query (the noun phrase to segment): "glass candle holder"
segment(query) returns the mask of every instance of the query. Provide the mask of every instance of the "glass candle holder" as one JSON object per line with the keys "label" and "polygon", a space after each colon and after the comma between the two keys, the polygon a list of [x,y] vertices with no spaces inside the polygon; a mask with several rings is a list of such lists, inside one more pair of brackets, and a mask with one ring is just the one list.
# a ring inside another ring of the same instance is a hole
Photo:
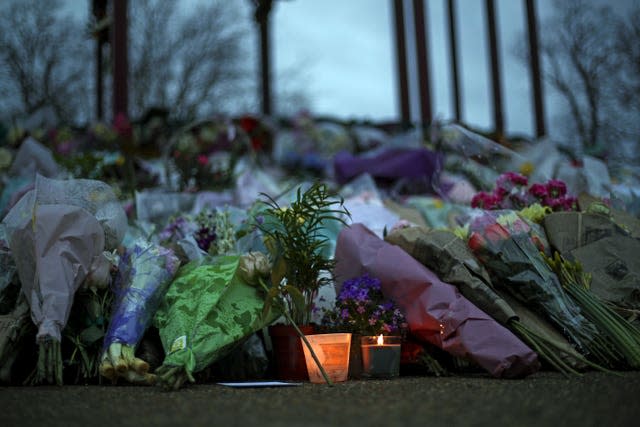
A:
{"label": "glass candle holder", "polygon": [[361,346],[363,369],[362,376],[366,378],[391,378],[399,376],[399,371],[401,355],[401,336],[386,336],[380,335],[378,336],[363,336],[361,339]]}

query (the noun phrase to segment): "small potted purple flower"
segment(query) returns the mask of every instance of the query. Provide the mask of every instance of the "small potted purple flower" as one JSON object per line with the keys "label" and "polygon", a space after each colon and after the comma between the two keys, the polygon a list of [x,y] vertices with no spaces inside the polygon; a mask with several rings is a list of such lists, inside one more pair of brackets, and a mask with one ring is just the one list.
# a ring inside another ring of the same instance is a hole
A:
{"label": "small potted purple flower", "polygon": [[330,330],[353,333],[352,346],[350,358],[349,377],[355,379],[360,378],[362,371],[362,357],[360,353],[360,336],[397,335],[403,336],[408,326],[404,315],[394,302],[383,295],[379,279],[365,274],[344,282],[338,294],[333,308],[325,311],[322,321],[323,326]]}

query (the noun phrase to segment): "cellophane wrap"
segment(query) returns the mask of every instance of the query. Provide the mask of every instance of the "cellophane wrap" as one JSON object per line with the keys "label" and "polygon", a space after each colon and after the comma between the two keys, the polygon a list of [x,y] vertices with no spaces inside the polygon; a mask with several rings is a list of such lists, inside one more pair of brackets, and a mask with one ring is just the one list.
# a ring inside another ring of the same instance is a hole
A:
{"label": "cellophane wrap", "polygon": [[584,317],[579,307],[563,289],[559,279],[546,262],[541,254],[549,249],[544,232],[534,223],[530,222],[513,211],[503,211],[497,210],[485,212],[470,223],[468,245],[476,256],[489,271],[493,283],[513,296],[527,306],[532,308],[551,322],[584,354],[589,352],[590,344],[595,340],[599,333],[595,325]]}
{"label": "cellophane wrap", "polygon": [[60,341],[61,333],[68,319],[76,290],[82,285],[86,278],[104,265],[103,250],[116,248],[127,229],[126,215],[110,187],[103,182],[92,180],[54,180],[37,175],[34,189],[26,193],[3,219],[6,229],[8,243],[16,263],[23,291],[30,304],[32,319],[39,329],[37,336],[38,340],[50,338]]}
{"label": "cellophane wrap", "polygon": [[126,249],[119,261],[118,272],[112,287],[115,295],[114,308],[112,312],[110,323],[104,341],[104,347],[106,350],[111,343],[118,342],[135,347],[139,343],[152,320],[160,304],[180,265],[180,261],[171,250],[155,244],[140,241]]}
{"label": "cellophane wrap", "polygon": [[237,273],[240,257],[236,255],[216,257],[207,264],[200,264],[194,261],[182,267],[164,297],[154,319],[154,324],[158,328],[166,356],[162,366],[183,367],[186,372],[191,373],[200,371],[227,354],[251,335],[269,324],[279,315],[273,309],[269,315],[263,315],[265,297],[259,288],[248,284],[239,277]]}

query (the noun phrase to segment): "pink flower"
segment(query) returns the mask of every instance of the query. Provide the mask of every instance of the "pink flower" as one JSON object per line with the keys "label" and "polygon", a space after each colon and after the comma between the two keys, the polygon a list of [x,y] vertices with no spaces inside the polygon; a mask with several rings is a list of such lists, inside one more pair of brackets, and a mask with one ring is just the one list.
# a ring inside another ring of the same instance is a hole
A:
{"label": "pink flower", "polygon": [[550,196],[554,198],[562,197],[567,194],[567,189],[566,185],[563,181],[555,179],[550,179],[546,184],[547,191]]}
{"label": "pink flower", "polygon": [[495,195],[484,192],[479,192],[472,198],[471,205],[474,208],[479,208],[487,210],[493,209],[498,206],[499,200]]}
{"label": "pink flower", "polygon": [[120,136],[124,137],[129,138],[133,136],[133,130],[130,122],[126,115],[122,113],[118,113],[115,118],[113,126],[115,130]]}
{"label": "pink flower", "polygon": [[197,162],[202,166],[206,166],[209,162],[208,156],[201,154],[197,156]]}
{"label": "pink flower", "polygon": [[569,196],[565,196],[562,200],[562,204],[563,210],[568,211],[577,211],[578,209],[578,201],[576,197]]}
{"label": "pink flower", "polygon": [[529,188],[528,193],[540,200],[544,199],[547,195],[547,188],[544,184],[535,183]]}
{"label": "pink flower", "polygon": [[493,193],[497,200],[501,200],[505,198],[509,193],[509,191],[502,187],[496,187]]}
{"label": "pink flower", "polygon": [[564,198],[556,198],[546,197],[543,204],[550,207],[553,211],[562,211],[564,207]]}

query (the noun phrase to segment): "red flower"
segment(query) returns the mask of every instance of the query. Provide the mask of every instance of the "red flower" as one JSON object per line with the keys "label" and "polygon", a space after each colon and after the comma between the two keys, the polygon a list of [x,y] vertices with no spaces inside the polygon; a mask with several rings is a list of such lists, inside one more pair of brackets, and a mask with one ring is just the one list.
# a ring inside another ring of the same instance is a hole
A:
{"label": "red flower", "polygon": [[206,166],[209,162],[208,156],[201,154],[197,156],[197,162],[202,166]]}
{"label": "red flower", "polygon": [[481,234],[477,232],[473,232],[470,237],[468,241],[468,247],[475,253],[481,250],[487,246],[487,244],[486,240]]}
{"label": "red flower", "polygon": [[532,235],[530,238],[531,242],[536,246],[539,251],[544,252],[546,253],[546,249],[541,239],[536,235]]}
{"label": "red flower", "polygon": [[484,231],[484,234],[487,240],[491,243],[498,243],[507,239],[510,238],[510,234],[507,229],[498,223],[494,223],[486,227]]}
{"label": "red flower", "polygon": [[250,134],[257,128],[259,123],[258,120],[250,116],[244,116],[240,118],[239,123],[240,127],[249,134]]}

